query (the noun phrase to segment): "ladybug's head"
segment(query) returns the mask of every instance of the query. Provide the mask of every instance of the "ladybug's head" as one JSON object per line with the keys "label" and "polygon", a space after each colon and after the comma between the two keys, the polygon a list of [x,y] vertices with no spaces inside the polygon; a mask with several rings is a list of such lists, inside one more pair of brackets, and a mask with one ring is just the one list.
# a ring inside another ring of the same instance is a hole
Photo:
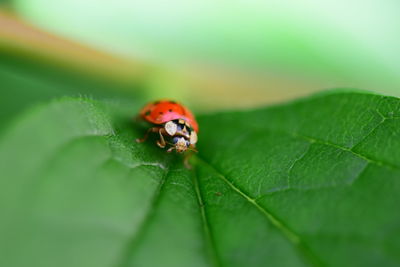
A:
{"label": "ladybug's head", "polygon": [[182,153],[189,149],[195,151],[194,146],[197,141],[197,134],[187,122],[182,119],[177,120],[171,120],[165,124],[164,128],[167,134],[172,138],[170,143],[172,146],[168,151],[168,153],[175,149],[178,153]]}
{"label": "ladybug's head", "polygon": [[178,136],[174,136],[172,140],[173,147],[172,148],[176,150],[178,153],[182,153],[186,151],[189,147],[190,146],[190,142],[186,139],[184,137]]}

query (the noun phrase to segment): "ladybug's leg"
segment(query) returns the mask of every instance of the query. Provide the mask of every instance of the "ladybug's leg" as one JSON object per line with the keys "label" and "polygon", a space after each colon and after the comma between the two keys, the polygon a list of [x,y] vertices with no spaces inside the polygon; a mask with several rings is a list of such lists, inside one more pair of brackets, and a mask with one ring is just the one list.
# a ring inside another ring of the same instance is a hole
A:
{"label": "ladybug's leg", "polygon": [[140,138],[136,139],[136,142],[141,143],[146,141],[148,137],[151,132],[158,132],[160,127],[151,127],[153,128],[149,128],[143,138]]}
{"label": "ladybug's leg", "polygon": [[195,147],[195,145],[191,144],[190,143],[189,150],[197,153],[198,153],[198,151]]}
{"label": "ladybug's leg", "polygon": [[163,134],[165,134],[165,129],[160,127],[158,130],[159,136],[160,136],[160,140],[157,141],[157,145],[161,148],[165,148],[166,144]]}

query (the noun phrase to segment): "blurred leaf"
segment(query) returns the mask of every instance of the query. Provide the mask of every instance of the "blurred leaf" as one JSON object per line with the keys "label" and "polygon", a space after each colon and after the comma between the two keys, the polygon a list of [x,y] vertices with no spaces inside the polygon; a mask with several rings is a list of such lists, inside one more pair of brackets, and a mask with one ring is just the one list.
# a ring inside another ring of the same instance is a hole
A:
{"label": "blurred leaf", "polygon": [[[139,83],[128,85],[122,85],[118,83],[114,83],[101,77],[96,77],[81,73],[73,70],[69,70],[56,64],[52,64],[33,59],[28,58],[21,55],[17,56],[0,50],[0,104],[1,108],[0,117],[0,122],[4,124],[25,109],[31,105],[47,101],[55,97],[68,96],[83,96],[112,99],[117,97],[119,101],[128,101],[142,95],[141,87]],[[0,131],[4,129],[0,127]]]}
{"label": "blurred leaf", "polygon": [[32,104],[39,103],[59,96],[85,96],[112,99],[118,97],[119,101],[129,101],[145,94],[144,88],[152,72],[152,68],[140,61],[113,56],[52,35],[37,29],[25,23],[11,12],[0,8],[0,104],[1,108],[0,120],[3,124]]}
{"label": "blurred leaf", "polygon": [[198,117],[201,127],[199,153],[193,160],[194,171],[183,169],[180,157],[162,151],[152,144],[137,144],[132,140],[144,133],[129,119],[139,109],[138,100],[129,104],[97,102],[91,100],[65,98],[34,109],[19,118],[2,135],[0,142],[0,209],[2,216],[0,223],[0,265],[9,267],[20,266],[83,266],[284,266],[398,266],[400,215],[398,211],[400,183],[400,103],[398,99],[358,93],[341,93],[324,95],[276,107],[244,112],[229,112]]}

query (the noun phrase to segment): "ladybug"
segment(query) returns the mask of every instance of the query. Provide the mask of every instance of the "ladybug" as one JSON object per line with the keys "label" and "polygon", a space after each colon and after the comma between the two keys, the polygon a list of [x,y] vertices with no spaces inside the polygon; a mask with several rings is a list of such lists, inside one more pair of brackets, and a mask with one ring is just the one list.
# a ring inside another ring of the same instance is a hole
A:
{"label": "ladybug", "polygon": [[182,153],[188,150],[196,152],[195,145],[198,139],[197,134],[199,130],[198,124],[194,116],[190,110],[184,106],[174,101],[168,100],[161,100],[149,103],[141,109],[139,116],[144,120],[152,124],[143,138],[135,140],[138,142],[144,142],[150,133],[158,133],[160,138],[157,142],[157,145],[161,148],[165,148],[167,144],[171,146],[167,150],[168,153],[174,150],[179,153]]}

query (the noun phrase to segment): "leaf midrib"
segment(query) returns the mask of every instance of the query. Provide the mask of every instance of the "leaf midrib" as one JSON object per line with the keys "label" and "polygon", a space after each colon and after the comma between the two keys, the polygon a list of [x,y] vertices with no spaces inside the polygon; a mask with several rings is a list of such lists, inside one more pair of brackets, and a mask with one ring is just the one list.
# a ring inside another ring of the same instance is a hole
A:
{"label": "leaf midrib", "polygon": [[170,168],[167,168],[165,172],[164,176],[161,180],[157,188],[151,201],[151,203],[145,216],[138,228],[135,230],[132,236],[128,241],[125,246],[118,261],[115,266],[118,267],[122,267],[129,266],[129,260],[133,257],[132,255],[134,252],[142,235],[145,233],[145,229],[149,226],[149,222],[152,218],[159,202],[161,198],[162,193],[170,173]]}
{"label": "leaf midrib", "polygon": [[309,262],[313,266],[322,266],[322,262],[306,245],[299,235],[292,230],[287,226],[279,219],[275,216],[266,208],[260,205],[257,201],[257,199],[253,198],[243,190],[236,186],[219,170],[214,166],[202,158],[197,155],[197,159],[206,165],[210,167],[217,173],[219,178],[225,183],[229,186],[229,188],[238,194],[242,197],[261,213],[265,217],[266,217],[271,224],[287,239]]}
{"label": "leaf midrib", "polygon": [[210,229],[210,225],[205,209],[205,203],[204,203],[199,184],[199,179],[196,170],[193,170],[194,174],[194,180],[193,178],[194,187],[197,197],[200,210],[202,223],[203,227],[203,232],[205,237],[205,241],[209,244],[209,251],[211,255],[213,262],[214,266],[218,267],[221,266],[221,260],[217,251],[215,243],[215,240],[212,233]]}

